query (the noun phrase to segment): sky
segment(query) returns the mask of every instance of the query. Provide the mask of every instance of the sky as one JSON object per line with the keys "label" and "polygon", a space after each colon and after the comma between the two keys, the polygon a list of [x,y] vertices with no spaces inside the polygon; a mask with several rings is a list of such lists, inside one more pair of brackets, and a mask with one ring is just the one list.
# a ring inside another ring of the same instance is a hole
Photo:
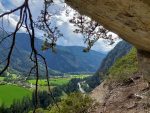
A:
{"label": "sky", "polygon": [[[58,45],[69,46],[86,46],[84,43],[83,39],[83,35],[81,34],[77,34],[73,32],[75,28],[69,21],[72,17],[74,12],[75,11],[69,8],[71,7],[63,7],[67,5],[65,4],[61,4],[59,0],[55,0],[56,4],[51,9],[50,7],[49,11],[57,11],[57,15],[54,16],[52,20],[54,25],[57,26],[63,35],[63,37],[58,39],[57,43]],[[116,44],[121,40],[117,39],[115,44],[111,45],[108,44],[106,40],[102,39],[99,39],[92,48],[92,50],[95,50],[100,52],[107,53],[112,49],[114,48]],[[25,0],[0,0],[0,13],[8,11],[16,7],[16,6],[20,6],[23,2]],[[7,16],[5,16],[3,20],[4,24],[4,28],[5,28],[9,31],[15,30],[14,29],[18,19],[18,15],[17,13]],[[43,0],[30,0],[30,6],[33,16],[34,19],[36,20],[40,13],[40,12],[43,7]],[[43,32],[36,29],[36,36],[40,38],[42,37],[43,33]],[[66,17],[66,10],[71,10],[71,12],[68,17],[67,15]],[[119,37],[115,34],[111,32],[114,38],[118,38]],[[23,27],[20,32],[25,32],[25,30]],[[0,24],[2,20],[3,19],[0,19]],[[0,25],[1,27],[1,23]]]}

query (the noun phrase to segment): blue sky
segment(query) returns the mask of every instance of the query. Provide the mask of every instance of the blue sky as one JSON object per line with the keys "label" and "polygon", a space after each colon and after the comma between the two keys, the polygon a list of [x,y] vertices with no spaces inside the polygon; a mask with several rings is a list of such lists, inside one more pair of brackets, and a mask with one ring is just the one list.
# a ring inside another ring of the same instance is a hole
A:
{"label": "blue sky", "polygon": [[[69,20],[72,16],[74,12],[71,8],[70,10],[72,11],[69,17],[66,17],[65,11],[69,9],[68,8],[69,7],[64,7],[64,4],[60,4],[59,1],[60,0],[54,0],[58,2],[57,3],[54,7],[50,9],[50,11],[53,10],[61,9],[61,11],[55,16],[54,16],[52,21],[54,22],[56,26],[58,26],[61,32],[63,33],[64,37],[59,39],[57,43],[59,45],[70,46],[74,45],[79,46],[86,46],[83,42],[83,38],[82,34],[77,34],[73,32],[75,28],[74,27],[73,25],[69,23]],[[23,0],[0,0],[0,9],[4,12],[8,10],[12,9],[22,4]],[[116,44],[116,43],[113,45],[108,45],[106,41],[102,39],[99,39],[96,44],[91,48],[94,50],[104,52],[106,53],[112,49]],[[30,5],[33,15],[34,19],[36,19],[40,13],[41,8],[42,10],[43,4],[42,6],[43,2],[42,0],[30,0]],[[8,31],[12,31],[14,28],[17,22],[18,17],[16,12],[16,14],[9,15],[9,20],[8,22],[8,17],[5,17],[4,20],[5,26],[3,27],[7,28]],[[43,32],[38,30],[35,31],[37,31],[36,33],[39,38],[43,35]],[[113,33],[112,33],[114,38],[119,37]],[[25,32],[23,28],[22,27],[22,32]],[[118,42],[118,41],[119,40],[115,41]]]}

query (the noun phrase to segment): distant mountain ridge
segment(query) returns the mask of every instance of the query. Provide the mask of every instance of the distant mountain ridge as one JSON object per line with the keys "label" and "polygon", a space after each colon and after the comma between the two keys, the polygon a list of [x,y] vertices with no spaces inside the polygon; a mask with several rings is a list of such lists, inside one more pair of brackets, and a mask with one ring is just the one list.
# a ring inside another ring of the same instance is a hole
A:
{"label": "distant mountain ridge", "polygon": [[[41,54],[44,55],[47,61],[49,69],[53,72],[61,72],[65,73],[74,72],[95,72],[101,63],[103,59],[105,56],[105,54],[91,50],[89,53],[86,53],[82,52],[83,48],[84,47],[74,46],[57,46],[56,49],[56,53],[52,53],[50,50],[44,51],[41,50],[41,47],[43,43],[43,41],[37,38],[36,41],[36,47],[38,51],[40,51]],[[19,33],[17,34],[15,50],[13,54],[13,57],[11,63],[11,67],[16,70],[22,72],[27,72],[31,68],[32,64],[29,59],[30,51],[31,51],[30,44],[29,36],[27,34],[23,33]],[[43,65],[44,64],[40,63],[41,71],[43,71],[44,70]],[[0,46],[0,51],[2,51],[2,49]],[[3,56],[1,55],[0,55],[1,58]]]}

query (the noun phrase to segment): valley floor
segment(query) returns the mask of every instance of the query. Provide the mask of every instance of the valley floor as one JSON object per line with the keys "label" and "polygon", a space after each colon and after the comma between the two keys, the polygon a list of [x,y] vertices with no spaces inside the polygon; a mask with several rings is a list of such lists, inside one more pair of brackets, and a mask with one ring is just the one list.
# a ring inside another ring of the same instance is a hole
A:
{"label": "valley floor", "polygon": [[[0,77],[0,106],[4,105],[6,107],[10,107],[13,103],[15,101],[20,101],[25,97],[30,96],[28,97],[32,97],[32,93],[34,92],[35,88],[36,81],[35,78],[27,80],[26,81],[26,77],[20,76],[13,74],[14,75],[4,77]],[[58,86],[63,86],[69,84],[70,81],[74,79],[83,79],[92,75],[68,75],[63,77],[61,76],[57,76],[49,78],[50,85],[51,89]],[[45,79],[40,79],[38,82],[38,91],[40,92],[49,90],[48,89],[47,84],[47,80]]]}

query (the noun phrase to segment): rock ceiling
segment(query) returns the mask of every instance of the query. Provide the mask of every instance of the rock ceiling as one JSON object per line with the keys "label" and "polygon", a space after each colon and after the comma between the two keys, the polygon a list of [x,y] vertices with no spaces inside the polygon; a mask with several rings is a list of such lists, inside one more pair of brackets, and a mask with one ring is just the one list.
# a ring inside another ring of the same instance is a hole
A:
{"label": "rock ceiling", "polygon": [[114,32],[124,39],[125,40],[131,43],[139,49],[143,50],[148,51],[150,52],[150,0],[66,0],[67,3],[72,7],[76,9],[82,14],[86,15],[90,17],[98,22],[106,28]]}

